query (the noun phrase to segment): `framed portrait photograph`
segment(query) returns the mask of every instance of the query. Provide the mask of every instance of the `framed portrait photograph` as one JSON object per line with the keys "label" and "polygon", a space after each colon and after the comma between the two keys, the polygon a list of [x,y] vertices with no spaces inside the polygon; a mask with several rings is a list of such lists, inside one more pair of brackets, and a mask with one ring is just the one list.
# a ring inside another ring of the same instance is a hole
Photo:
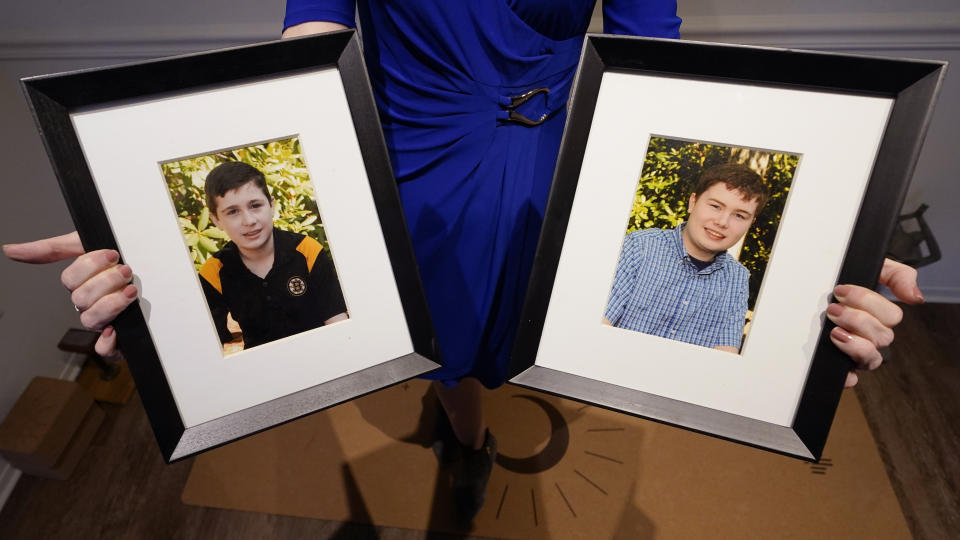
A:
{"label": "framed portrait photograph", "polygon": [[22,83],[85,249],[115,249],[133,272],[140,297],[115,320],[118,337],[165,460],[177,460],[435,369],[441,362],[359,45],[353,30],[107,68],[23,79]]}
{"label": "framed portrait photograph", "polygon": [[791,153],[651,136],[637,185],[607,305],[603,315],[602,324],[738,354],[748,334],[754,308],[800,156]]}
{"label": "framed portrait photograph", "polygon": [[511,360],[512,383],[807,460],[820,458],[851,361],[831,343],[825,311],[837,283],[875,286],[946,68],[944,63],[643,38],[590,35],[586,41],[569,108],[569,114],[521,324]]}

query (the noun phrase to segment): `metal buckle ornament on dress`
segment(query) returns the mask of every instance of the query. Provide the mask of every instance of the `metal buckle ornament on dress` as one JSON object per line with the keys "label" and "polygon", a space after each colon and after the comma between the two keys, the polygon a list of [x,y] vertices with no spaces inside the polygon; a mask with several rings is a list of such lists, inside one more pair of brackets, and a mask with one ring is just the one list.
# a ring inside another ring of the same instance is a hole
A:
{"label": "metal buckle ornament on dress", "polygon": [[522,94],[510,97],[510,103],[504,106],[505,110],[509,111],[508,121],[512,121],[527,126],[537,126],[543,123],[549,114],[544,112],[538,119],[534,120],[527,117],[516,111],[515,109],[540,93],[549,94],[550,89],[546,87],[540,87],[528,91]]}

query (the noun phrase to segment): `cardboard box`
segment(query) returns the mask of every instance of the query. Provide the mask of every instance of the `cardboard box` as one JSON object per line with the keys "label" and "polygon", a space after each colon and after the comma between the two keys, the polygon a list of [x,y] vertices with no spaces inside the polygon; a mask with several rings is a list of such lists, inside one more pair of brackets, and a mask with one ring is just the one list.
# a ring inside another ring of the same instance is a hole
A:
{"label": "cardboard box", "polygon": [[65,480],[69,478],[92,441],[105,417],[103,409],[94,404],[89,410],[75,434],[56,463],[48,467],[40,467],[29,461],[8,460],[9,463],[27,474],[59,480]]}
{"label": "cardboard box", "polygon": [[70,452],[77,452],[77,436],[89,436],[84,449],[93,435],[88,433],[91,429],[95,432],[103,418],[102,410],[94,405],[92,397],[79,385],[75,382],[37,376],[31,381],[0,426],[0,454],[9,462],[22,470],[41,471],[62,471],[69,460],[75,458]]}

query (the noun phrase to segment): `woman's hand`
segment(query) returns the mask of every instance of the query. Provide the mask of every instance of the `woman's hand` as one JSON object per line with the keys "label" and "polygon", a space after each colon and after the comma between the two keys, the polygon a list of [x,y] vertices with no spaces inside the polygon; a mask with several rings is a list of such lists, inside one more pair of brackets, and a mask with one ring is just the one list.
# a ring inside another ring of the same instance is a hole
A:
{"label": "woman's hand", "polygon": [[77,232],[65,235],[21,244],[3,245],[3,253],[11,259],[27,263],[44,264],[77,257],[61,274],[61,281],[71,294],[71,300],[80,314],[80,321],[86,328],[102,332],[95,346],[96,352],[103,357],[117,358],[120,352],[116,350],[116,333],[109,323],[132,302],[137,298],[137,288],[131,284],[132,272],[128,266],[118,263],[119,255],[115,250],[99,250],[88,253],[84,251]]}
{"label": "woman's hand", "polygon": [[[130,283],[132,275],[129,266],[118,264],[119,254],[112,250],[101,250],[85,253],[76,232],[65,235],[21,244],[3,245],[4,254],[12,259],[28,263],[43,264],[78,257],[61,275],[61,281],[71,293],[71,300],[81,313],[81,322],[85,327],[102,332],[96,346],[97,353],[105,357],[114,357],[120,354],[116,350],[116,333],[109,323],[137,297],[137,288]],[[878,349],[888,346],[894,339],[893,327],[902,320],[902,310],[877,292],[856,285],[838,285],[833,291],[838,302],[828,305],[827,316],[838,326],[831,331],[831,339],[837,347],[855,361],[857,369],[875,370],[884,361]],[[898,299],[910,304],[923,303],[923,297],[916,283],[917,271],[911,267],[886,259],[878,282],[889,287]],[[859,378],[852,370],[847,377],[846,386],[854,386]]]}
{"label": "woman's hand", "polygon": [[[836,346],[855,361],[857,369],[873,370],[879,367],[883,360],[879,349],[890,345],[894,337],[893,327],[901,321],[903,313],[899,307],[878,293],[863,287],[851,285],[838,285],[833,292],[838,302],[828,305],[827,316],[838,326],[831,331],[831,339]],[[923,303],[923,296],[917,285],[917,273],[915,269],[906,265],[886,259],[879,279],[880,283],[890,288],[897,298],[909,304]],[[847,376],[845,387],[854,386],[858,380],[857,374],[852,370]]]}

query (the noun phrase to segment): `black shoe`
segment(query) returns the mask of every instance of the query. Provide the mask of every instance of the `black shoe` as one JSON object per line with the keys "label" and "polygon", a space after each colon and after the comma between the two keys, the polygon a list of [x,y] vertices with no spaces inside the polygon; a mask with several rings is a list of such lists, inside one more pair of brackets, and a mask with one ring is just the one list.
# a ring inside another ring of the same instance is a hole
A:
{"label": "black shoe", "polygon": [[497,453],[497,441],[487,429],[481,449],[461,448],[461,460],[454,481],[454,494],[459,516],[466,523],[470,523],[483,505],[485,497],[486,489]]}

